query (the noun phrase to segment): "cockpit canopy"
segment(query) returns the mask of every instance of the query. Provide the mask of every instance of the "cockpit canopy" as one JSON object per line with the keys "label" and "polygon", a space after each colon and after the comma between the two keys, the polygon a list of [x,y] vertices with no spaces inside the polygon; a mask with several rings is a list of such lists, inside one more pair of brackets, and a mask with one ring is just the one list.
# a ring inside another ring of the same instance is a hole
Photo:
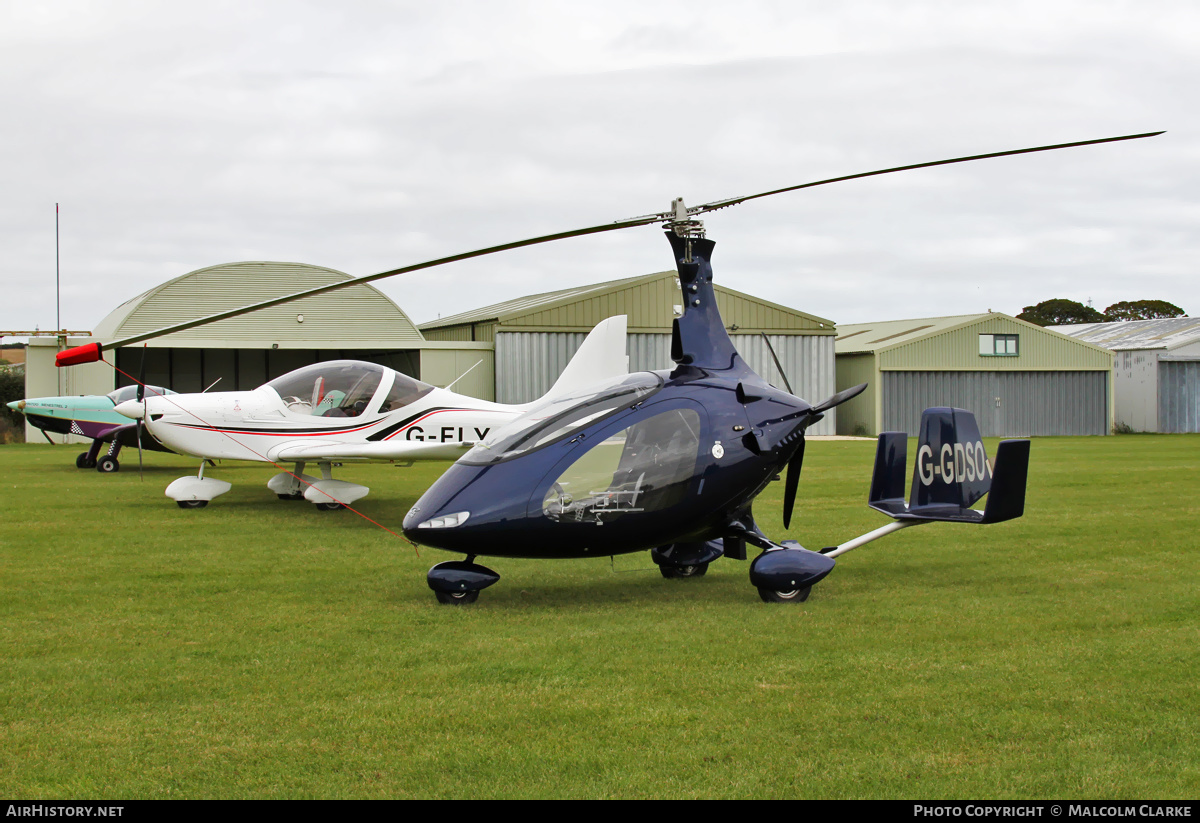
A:
{"label": "cockpit canopy", "polygon": [[465,464],[486,465],[520,455],[563,438],[586,426],[622,409],[629,407],[658,391],[663,379],[651,372],[637,372],[611,381],[540,402],[506,425],[494,431],[459,460]]}
{"label": "cockpit canopy", "polygon": [[[130,385],[115,390],[105,395],[116,405],[129,400],[136,400],[138,385]],[[160,395],[172,395],[178,393],[167,388],[146,385],[144,396],[148,397],[152,397]]]}
{"label": "cockpit canopy", "polygon": [[[376,364],[358,361],[339,360],[319,363],[293,371],[265,384],[279,395],[290,411],[297,414],[328,417],[355,417],[367,413],[386,413],[403,407],[433,390],[432,386]],[[386,387],[379,398],[374,397],[382,385]]]}

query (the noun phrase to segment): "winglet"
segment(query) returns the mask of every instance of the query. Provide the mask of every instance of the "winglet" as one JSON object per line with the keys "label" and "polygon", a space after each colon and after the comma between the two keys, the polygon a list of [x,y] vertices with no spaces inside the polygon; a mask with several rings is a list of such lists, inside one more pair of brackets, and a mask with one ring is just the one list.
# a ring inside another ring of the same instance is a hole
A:
{"label": "winglet", "polygon": [[55,363],[56,367],[61,367],[100,361],[102,348],[100,343],[95,342],[81,346],[67,349],[57,353]]}

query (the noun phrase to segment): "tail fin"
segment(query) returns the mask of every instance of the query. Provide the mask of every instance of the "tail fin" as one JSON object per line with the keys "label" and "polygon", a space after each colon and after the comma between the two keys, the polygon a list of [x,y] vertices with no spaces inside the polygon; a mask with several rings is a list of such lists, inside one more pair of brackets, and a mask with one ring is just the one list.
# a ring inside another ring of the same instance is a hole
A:
{"label": "tail fin", "polygon": [[[994,466],[989,464],[976,421],[972,413],[961,409],[939,407],[925,410],[922,419],[909,503],[905,505],[903,498],[907,435],[900,433],[887,433],[880,435],[869,501],[870,506],[898,520],[939,520],[961,522],[992,523],[1020,517],[1023,513],[1030,441],[1001,441]],[[985,495],[989,495],[985,511],[981,512],[970,507]]]}
{"label": "tail fin", "polygon": [[618,315],[603,320],[590,332],[545,397],[561,396],[628,373],[628,357],[626,353],[627,319],[626,315]]}

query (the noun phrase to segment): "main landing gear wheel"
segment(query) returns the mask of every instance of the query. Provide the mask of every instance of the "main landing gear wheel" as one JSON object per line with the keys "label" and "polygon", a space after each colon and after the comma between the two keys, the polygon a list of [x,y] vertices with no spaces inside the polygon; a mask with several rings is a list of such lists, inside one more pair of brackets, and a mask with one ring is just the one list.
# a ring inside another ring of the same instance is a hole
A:
{"label": "main landing gear wheel", "polygon": [[205,500],[178,500],[177,505],[183,509],[196,509],[205,507],[209,501]]}
{"label": "main landing gear wheel", "polygon": [[96,468],[97,463],[95,459],[89,459],[87,451],[79,455],[76,460],[76,466],[80,469],[87,469]]}
{"label": "main landing gear wheel", "polygon": [[336,511],[345,508],[344,504],[333,502],[315,503],[316,508],[321,511]]}
{"label": "main landing gear wheel", "polygon": [[96,464],[97,470],[102,473],[113,473],[119,471],[119,463],[116,458],[110,456],[106,456],[99,459]]}
{"label": "main landing gear wheel", "polygon": [[765,602],[770,603],[796,603],[803,602],[807,600],[811,591],[812,586],[806,586],[801,588],[784,591],[778,591],[760,587],[758,590],[760,598]]}
{"label": "main landing gear wheel", "polygon": [[303,500],[304,498],[303,493],[299,492],[294,493],[277,494],[278,499],[283,500],[294,501]]}
{"label": "main landing gear wheel", "polygon": [[703,563],[683,566],[660,565],[659,569],[662,576],[669,579],[699,577],[706,574],[709,563]]}
{"label": "main landing gear wheel", "polygon": [[453,605],[463,605],[473,603],[477,600],[479,594],[478,590],[449,593],[434,590],[434,593],[439,603]]}

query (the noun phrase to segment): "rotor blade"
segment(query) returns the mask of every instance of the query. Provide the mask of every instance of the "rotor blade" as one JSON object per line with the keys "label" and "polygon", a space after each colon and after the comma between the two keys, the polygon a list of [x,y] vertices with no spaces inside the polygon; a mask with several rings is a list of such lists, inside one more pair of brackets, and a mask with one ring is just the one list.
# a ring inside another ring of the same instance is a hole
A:
{"label": "rotor blade", "polygon": [[967,162],[984,159],[1123,141],[1162,135],[1165,131],[1153,132],[1020,149],[989,153],[908,165],[826,179],[768,191],[756,194],[716,201],[687,209],[689,215],[699,214],[742,203],[747,201],[782,193],[844,181],[922,168]]}
{"label": "rotor blade", "polygon": [[785,484],[783,507],[783,523],[785,530],[789,528],[793,511],[804,454],[806,441],[802,433],[799,446],[788,463]]}
{"label": "rotor blade", "polygon": [[495,253],[577,236],[600,233],[660,222],[668,219],[669,215],[657,214],[625,219],[585,228],[551,234],[470,251],[314,288],[249,305],[107,343],[98,343],[99,351],[110,350],[185,330],[293,301],[385,278]]}
{"label": "rotor blade", "polygon": [[136,434],[139,463],[139,480],[143,480],[143,460],[142,437],[142,430],[143,418],[139,417],[136,422]]}
{"label": "rotor blade", "polygon": [[770,352],[779,373],[784,383],[788,393],[795,395],[789,381],[768,337],[765,332],[760,332]]}
{"label": "rotor blade", "polygon": [[679,221],[684,212],[687,216],[703,213],[772,195],[831,183],[896,172],[990,158],[1150,137],[1165,133],[1155,132],[1005,151],[909,165],[832,178],[735,198],[721,200],[689,208],[677,201],[678,208],[672,211],[655,213],[488,247],[313,288],[107,343],[95,342],[58,353],[55,365],[63,366],[98,360],[102,352],[144,341],[293,301],[389,277],[495,253],[568,238],[652,224]]}

